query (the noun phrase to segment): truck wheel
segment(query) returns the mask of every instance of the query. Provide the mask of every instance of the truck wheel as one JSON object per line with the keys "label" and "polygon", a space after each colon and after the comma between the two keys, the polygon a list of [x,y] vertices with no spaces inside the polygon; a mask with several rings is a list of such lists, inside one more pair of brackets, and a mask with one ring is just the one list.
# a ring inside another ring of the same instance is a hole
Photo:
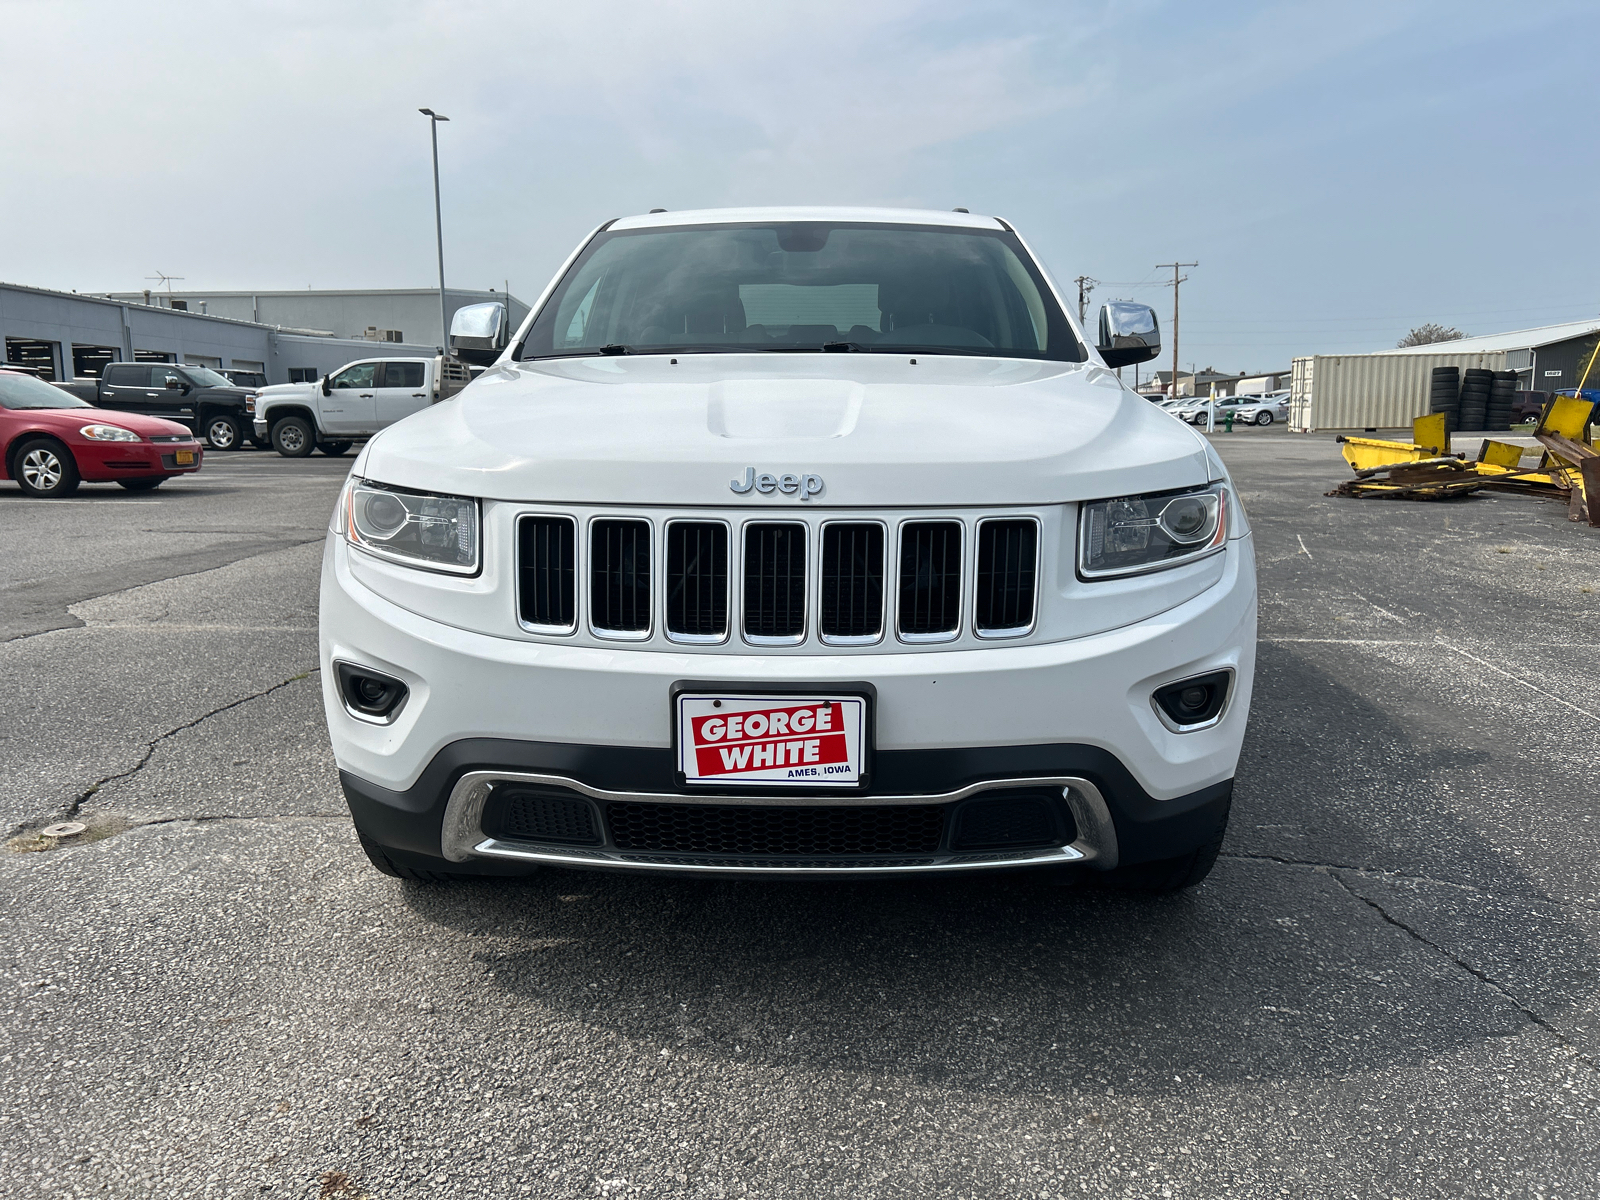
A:
{"label": "truck wheel", "polygon": [[309,456],[314,448],[314,436],[310,425],[305,419],[298,417],[285,417],[272,427],[271,438],[272,445],[282,456],[296,458]]}
{"label": "truck wheel", "polygon": [[42,498],[55,498],[67,496],[76,491],[80,482],[80,476],[71,454],[58,442],[51,438],[37,437],[23,443],[16,452],[13,462],[12,474],[25,494]]}
{"label": "truck wheel", "polygon": [[219,451],[238,450],[243,439],[243,432],[238,421],[228,414],[214,414],[207,419],[205,425],[205,440],[211,448]]}
{"label": "truck wheel", "polygon": [[317,448],[326,455],[334,457],[341,456],[348,452],[353,444],[350,440],[317,443]]}
{"label": "truck wheel", "polygon": [[122,479],[117,481],[120,487],[132,492],[141,492],[152,491],[165,482],[165,477],[144,477],[146,478]]}

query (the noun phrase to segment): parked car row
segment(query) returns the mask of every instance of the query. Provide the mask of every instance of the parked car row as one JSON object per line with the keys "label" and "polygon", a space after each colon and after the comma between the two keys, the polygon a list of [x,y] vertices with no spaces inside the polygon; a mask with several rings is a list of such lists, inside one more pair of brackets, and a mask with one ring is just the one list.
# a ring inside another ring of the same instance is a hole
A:
{"label": "parked car row", "polygon": [[1222,424],[1231,415],[1235,424],[1269,425],[1276,421],[1287,421],[1289,414],[1289,391],[1219,397],[1182,398],[1160,402],[1160,406],[1180,419],[1195,425],[1206,425],[1209,413],[1215,411],[1215,423]]}
{"label": "parked car row", "polygon": [[186,425],[145,413],[99,408],[28,373],[0,366],[0,478],[14,479],[27,495],[50,498],[70,495],[83,482],[115,482],[130,491],[152,491],[169,478],[201,469],[204,447]]}

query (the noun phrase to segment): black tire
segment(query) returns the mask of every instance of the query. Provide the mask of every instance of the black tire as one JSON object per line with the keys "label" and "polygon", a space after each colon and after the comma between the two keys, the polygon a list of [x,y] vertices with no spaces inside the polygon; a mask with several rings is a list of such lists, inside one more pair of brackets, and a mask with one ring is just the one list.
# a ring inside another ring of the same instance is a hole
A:
{"label": "black tire", "polygon": [[240,422],[236,417],[225,413],[213,413],[205,418],[204,425],[203,438],[212,449],[219,451],[238,450],[241,446],[245,435]]}
{"label": "black tire", "polygon": [[1149,895],[1168,894],[1198,885],[1206,879],[1216,863],[1226,831],[1227,819],[1225,815],[1213,836],[1203,844],[1187,854],[1168,859],[1119,867],[1101,877],[1106,885],[1117,890]]}
{"label": "black tire", "polygon": [[273,425],[271,432],[271,441],[274,449],[283,457],[298,458],[309,456],[315,447],[314,433],[309,422],[300,417],[290,416],[282,419]]}
{"label": "black tire", "polygon": [[143,492],[152,491],[161,486],[165,481],[165,477],[127,479],[117,480],[119,486],[131,492]]}
{"label": "black tire", "polygon": [[354,443],[350,441],[330,441],[317,443],[317,449],[327,456],[336,457],[345,455]]}
{"label": "black tire", "polygon": [[1257,414],[1253,420],[1254,424],[1260,426],[1268,426],[1272,424],[1274,419],[1272,412],[1267,410],[1263,410]]}
{"label": "black tire", "polygon": [[72,455],[64,445],[53,438],[37,436],[24,441],[15,452],[10,472],[25,494],[40,498],[59,498],[71,495],[79,486],[81,478]]}

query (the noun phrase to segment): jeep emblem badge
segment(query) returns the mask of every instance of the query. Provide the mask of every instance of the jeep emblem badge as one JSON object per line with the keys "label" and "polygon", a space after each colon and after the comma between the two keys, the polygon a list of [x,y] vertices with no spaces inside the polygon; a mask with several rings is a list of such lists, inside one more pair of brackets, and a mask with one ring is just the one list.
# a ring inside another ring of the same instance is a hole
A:
{"label": "jeep emblem badge", "polygon": [[742,495],[755,491],[765,495],[775,491],[785,495],[797,495],[803,503],[821,494],[824,488],[824,481],[820,475],[810,473],[799,475],[788,473],[776,476],[766,473],[756,474],[754,467],[747,467],[743,479],[730,481],[729,487],[734,493]]}

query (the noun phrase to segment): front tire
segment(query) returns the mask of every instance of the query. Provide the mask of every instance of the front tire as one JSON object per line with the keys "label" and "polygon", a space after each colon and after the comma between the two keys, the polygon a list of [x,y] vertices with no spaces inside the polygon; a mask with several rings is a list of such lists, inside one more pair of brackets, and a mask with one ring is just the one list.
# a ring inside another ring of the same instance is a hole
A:
{"label": "front tire", "polygon": [[143,492],[152,491],[161,486],[165,481],[165,477],[159,477],[148,478],[124,479],[117,481],[119,486],[131,492]]}
{"label": "front tire", "polygon": [[239,422],[232,416],[225,414],[214,414],[207,419],[205,427],[205,440],[212,449],[219,451],[238,450],[242,445],[244,434]]}
{"label": "front tire", "polygon": [[81,478],[71,453],[60,443],[51,438],[37,437],[27,441],[17,450],[13,465],[13,475],[24,493],[39,498],[58,498],[70,495],[78,489]]}
{"label": "front tire", "polygon": [[1259,426],[1268,426],[1272,424],[1274,420],[1273,414],[1269,411],[1262,410],[1254,419],[1254,423]]}
{"label": "front tire", "polygon": [[302,458],[310,455],[315,447],[313,429],[305,419],[298,417],[287,417],[274,424],[271,433],[272,445],[281,456],[292,458]]}
{"label": "front tire", "polygon": [[420,855],[392,853],[361,832],[358,827],[356,831],[362,849],[369,861],[379,872],[392,878],[423,883],[443,883],[468,881],[499,877],[513,877],[535,873],[536,868],[519,870],[502,866],[498,870],[484,871],[463,871],[448,860]]}
{"label": "front tire", "polygon": [[1169,894],[1198,885],[1206,879],[1216,863],[1227,828],[1226,813],[1212,836],[1205,842],[1188,853],[1171,858],[1119,867],[1102,877],[1107,886],[1117,890],[1147,895]]}
{"label": "front tire", "polygon": [[338,457],[347,453],[354,443],[350,441],[332,441],[319,443],[317,447],[323,454],[333,457]]}

